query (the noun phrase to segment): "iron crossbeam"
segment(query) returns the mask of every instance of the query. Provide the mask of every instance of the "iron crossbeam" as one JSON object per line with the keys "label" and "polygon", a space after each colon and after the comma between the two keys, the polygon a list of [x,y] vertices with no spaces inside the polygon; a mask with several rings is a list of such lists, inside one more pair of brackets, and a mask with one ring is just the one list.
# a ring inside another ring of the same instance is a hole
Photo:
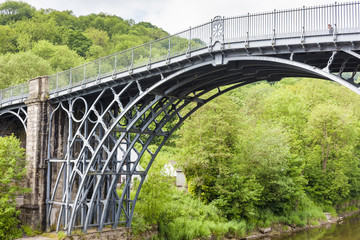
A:
{"label": "iron crossbeam", "polygon": [[130,133],[143,134],[147,135],[162,136],[167,136],[168,134],[169,133],[163,132],[159,132],[159,133],[152,131],[137,129],[132,129],[118,128],[114,128],[113,131],[115,132]]}
{"label": "iron crossbeam", "polygon": [[204,103],[206,101],[203,99],[187,96],[188,97],[181,97],[173,95],[166,94],[162,92],[154,90],[155,91],[150,92],[150,94],[151,94],[164,97],[177,99],[182,100],[194,102],[200,103]]}
{"label": "iron crossbeam", "polygon": [[115,176],[122,175],[139,175],[139,176],[147,174],[143,171],[126,172],[111,172],[107,171],[103,172],[91,172],[91,170],[88,174],[89,176],[94,175],[117,175]]}

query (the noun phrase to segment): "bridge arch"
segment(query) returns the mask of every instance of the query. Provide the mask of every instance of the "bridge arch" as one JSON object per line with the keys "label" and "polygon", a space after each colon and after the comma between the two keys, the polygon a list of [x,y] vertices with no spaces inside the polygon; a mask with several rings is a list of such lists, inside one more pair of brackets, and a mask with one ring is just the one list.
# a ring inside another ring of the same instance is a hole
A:
{"label": "bridge arch", "polygon": [[[146,176],[154,160],[164,144],[175,130],[193,113],[206,103],[231,90],[245,85],[264,80],[273,81],[278,81],[284,77],[311,77],[334,81],[359,94],[359,89],[346,80],[327,71],[329,63],[322,69],[304,63],[282,58],[250,56],[227,56],[219,53],[210,61],[206,61],[189,66],[166,76],[159,75],[160,80],[150,86],[140,81],[131,81],[124,87],[107,87],[95,99],[75,98],[68,102],[66,106],[61,102],[56,106],[51,116],[61,108],[67,113],[68,119],[74,123],[70,134],[65,157],[62,163],[60,172],[65,175],[64,194],[61,200],[60,213],[58,218],[57,229],[61,228],[61,222],[65,222],[65,228],[70,235],[73,228],[80,227],[86,232],[88,228],[95,226],[100,230],[106,225],[110,225],[115,229],[120,222],[130,226],[137,199]],[[83,121],[78,121],[78,118],[72,118],[73,106],[80,99],[86,103],[81,112]],[[140,183],[135,190],[135,197],[130,197],[131,180],[134,175],[140,176]],[[145,153],[150,154],[151,158],[142,172],[137,169]],[[122,175],[126,176],[120,196],[114,191]],[[49,211],[56,202],[54,198],[58,186],[56,185],[51,197]],[[155,140],[158,144],[157,149],[153,152],[148,148]],[[136,152],[136,159],[131,159],[132,150]],[[61,180],[59,173],[57,183]],[[80,141],[82,146],[76,145]],[[185,114],[181,115],[184,110]]]}
{"label": "bridge arch", "polygon": [[10,109],[3,111],[0,112],[0,118],[1,118],[7,115],[13,116],[20,122],[23,127],[25,132],[27,131],[27,124],[26,126],[27,118],[27,114],[26,110],[23,107],[13,110]]}
{"label": "bridge arch", "polygon": [[25,148],[26,146],[26,141],[27,135],[26,137],[27,129],[27,121],[28,117],[27,112],[25,106],[21,106],[21,107],[13,109],[7,109],[3,111],[0,111],[0,136],[5,136],[13,134],[19,139],[21,143],[21,147]]}
{"label": "bridge arch", "polygon": [[[283,72],[278,74],[274,70],[269,72],[266,79],[275,79],[271,81],[277,81],[284,77],[310,77],[333,81],[341,85],[358,94],[360,94],[359,89],[345,79],[341,78],[341,74],[335,75],[325,69],[321,69],[303,63],[285,59],[270,57],[239,56],[239,57],[224,58],[224,66],[232,62],[238,63],[244,61],[246,66],[268,65],[274,68],[274,65],[281,68]],[[228,81],[233,85],[220,91],[221,83],[216,83],[211,88],[202,90],[200,93],[190,97],[186,95],[196,90],[196,87],[187,89],[186,90],[182,89],[183,83],[179,83],[166,91],[161,96],[171,96],[172,91],[176,91],[178,88],[182,90],[181,97],[184,98],[185,96],[189,97],[189,101],[196,99],[209,93],[215,89],[219,90],[201,101],[195,106],[189,110],[185,116],[179,118],[179,120],[176,125],[171,128],[168,135],[159,145],[146,168],[146,172],[149,170],[158,153],[171,135],[182,123],[205,104],[219,96],[232,90],[249,84],[264,80],[264,76],[256,77],[254,76],[260,71],[256,71],[251,77],[247,76],[243,78],[240,78],[235,82]],[[161,80],[154,88],[163,84],[167,81],[170,81],[180,75],[197,68],[196,65],[188,68],[171,75],[167,78]],[[139,186],[136,192],[135,200],[133,208],[131,210],[129,222],[131,222],[137,198],[140,192],[142,184],[144,183],[145,178],[142,178]],[[174,112],[169,119],[174,116],[179,112]],[[150,92],[155,89],[149,89],[146,91]],[[143,97],[145,97],[147,93],[142,93]],[[216,63],[210,63],[215,67]],[[139,157],[140,161],[143,151]],[[199,84],[197,87],[201,86],[203,84]],[[227,79],[225,75],[223,79]],[[286,69],[290,72],[284,71]],[[202,64],[198,67],[202,67]]]}

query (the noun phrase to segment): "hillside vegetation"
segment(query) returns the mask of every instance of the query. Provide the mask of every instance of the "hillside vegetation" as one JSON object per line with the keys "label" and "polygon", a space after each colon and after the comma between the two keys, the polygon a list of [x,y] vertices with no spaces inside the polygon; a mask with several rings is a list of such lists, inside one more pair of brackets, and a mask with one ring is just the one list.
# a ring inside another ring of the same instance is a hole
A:
{"label": "hillside vegetation", "polygon": [[147,22],[136,23],[132,20],[125,20],[120,17],[103,13],[77,17],[70,11],[59,11],[52,9],[43,9],[37,10],[26,2],[7,1],[0,6],[0,88],[5,88],[29,80],[30,78],[42,75],[47,75],[74,67],[101,57],[125,50],[138,45],[167,36],[168,34],[161,29]]}

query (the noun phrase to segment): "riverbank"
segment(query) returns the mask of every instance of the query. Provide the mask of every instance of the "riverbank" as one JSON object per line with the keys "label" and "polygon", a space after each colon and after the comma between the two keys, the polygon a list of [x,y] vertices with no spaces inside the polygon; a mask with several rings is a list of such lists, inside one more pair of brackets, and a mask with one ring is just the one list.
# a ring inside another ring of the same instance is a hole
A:
{"label": "riverbank", "polygon": [[[259,228],[251,232],[246,236],[238,238],[234,236],[228,235],[220,239],[233,240],[252,240],[268,238],[275,237],[279,237],[305,231],[314,228],[327,228],[336,223],[340,224],[347,218],[359,213],[360,211],[353,211],[340,214],[336,217],[333,216],[329,213],[325,213],[326,220],[319,221],[319,225],[312,225],[303,227],[289,226],[281,224],[275,224],[268,228]],[[108,235],[101,239],[125,239],[129,240],[146,239],[156,239],[157,231],[154,227],[142,234],[135,236],[130,232],[128,235],[119,237],[114,235],[115,231],[112,235],[113,238],[109,238],[108,233],[112,231],[105,231],[106,235]],[[59,234],[52,233],[48,233],[40,236],[28,237],[21,238],[20,240],[42,240],[65,239],[57,235]],[[94,236],[89,236],[82,234],[79,235],[75,234],[71,239],[93,239]],[[213,235],[210,239],[213,240],[217,238]],[[96,236],[102,236],[97,233]]]}
{"label": "riverbank", "polygon": [[[271,237],[284,235],[287,234],[289,235],[293,233],[304,231],[314,228],[319,228],[329,226],[336,223],[341,224],[345,218],[352,216],[359,213],[360,212],[358,209],[357,211],[345,212],[340,214],[336,217],[331,215],[331,213],[324,213],[326,217],[326,220],[322,220],[318,222],[318,225],[311,225],[303,227],[291,226],[289,226],[281,224],[276,224],[271,227],[267,228],[258,228],[257,230],[253,230],[249,235],[242,238],[239,238],[242,240],[250,240],[262,239],[267,237]],[[234,237],[232,236],[225,238],[230,240],[240,239]]]}

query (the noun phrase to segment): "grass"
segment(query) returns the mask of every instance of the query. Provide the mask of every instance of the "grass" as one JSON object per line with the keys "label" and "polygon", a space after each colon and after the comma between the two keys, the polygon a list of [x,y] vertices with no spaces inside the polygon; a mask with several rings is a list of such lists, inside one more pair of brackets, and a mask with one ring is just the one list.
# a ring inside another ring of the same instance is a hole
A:
{"label": "grass", "polygon": [[62,240],[66,238],[66,233],[62,231],[59,231],[57,234],[57,236],[58,240]]}
{"label": "grass", "polygon": [[[270,227],[281,224],[287,229],[290,227],[303,227],[312,225],[318,225],[320,220],[325,220],[324,210],[329,210],[332,214],[336,209],[326,206],[319,206],[305,196],[298,204],[296,211],[288,211],[280,216],[276,215],[270,210],[262,210],[254,219],[242,220],[234,220],[230,221],[225,218],[220,210],[211,204],[204,204],[198,199],[193,197],[188,193],[169,187],[164,194],[162,194],[161,204],[154,208],[149,208],[148,198],[140,196],[136,206],[132,225],[134,236],[139,236],[156,225],[158,229],[158,235],[153,239],[175,239],[173,240],[208,239],[211,237],[215,239],[221,239],[225,237],[235,237],[239,238],[243,237],[251,231],[259,227],[264,228]],[[156,201],[156,199],[151,199],[151,201]],[[164,196],[167,196],[165,201]]]}
{"label": "grass", "polygon": [[[152,216],[159,216],[159,218],[155,219],[155,223],[158,227],[158,239],[172,239],[177,240],[184,239],[184,240],[209,238],[211,236],[216,239],[220,239],[228,235],[235,237],[241,237],[245,235],[249,227],[245,221],[229,221],[223,217],[221,212],[214,205],[205,205],[198,199],[194,199],[187,193],[180,192],[175,190],[172,196],[173,199],[165,203],[160,210],[159,208],[160,213],[153,214]],[[151,227],[145,219],[143,212],[146,212],[146,203],[138,201],[136,210],[132,226],[134,234],[140,234],[151,228]]]}
{"label": "grass", "polygon": [[21,228],[25,235],[26,233],[26,236],[33,237],[39,234],[40,234],[40,233],[36,231],[37,232],[33,231],[33,230],[30,226],[26,225],[22,225]]}

